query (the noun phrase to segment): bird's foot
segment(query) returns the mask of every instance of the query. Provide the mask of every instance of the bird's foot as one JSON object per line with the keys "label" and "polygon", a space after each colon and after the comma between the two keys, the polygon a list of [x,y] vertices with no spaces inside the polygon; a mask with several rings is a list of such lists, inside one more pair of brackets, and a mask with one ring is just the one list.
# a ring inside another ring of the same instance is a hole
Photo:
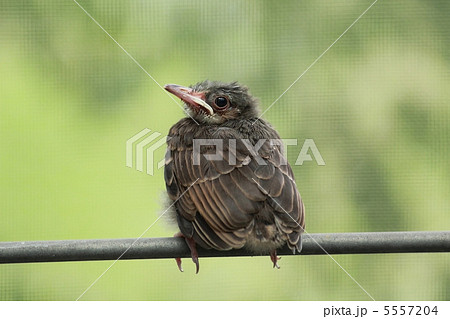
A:
{"label": "bird's foot", "polygon": [[183,268],[182,267],[182,262],[181,258],[175,258],[178,268],[180,271],[180,272],[184,272]]}
{"label": "bird's foot", "polygon": [[[199,263],[198,254],[195,241],[191,238],[189,238],[185,237],[182,233],[178,233],[173,236],[175,237],[180,237],[184,238],[191,252],[191,257],[196,266],[196,275],[199,271]],[[178,267],[181,272],[183,272],[182,263],[181,258],[175,258]]]}
{"label": "bird's foot", "polygon": [[270,256],[271,260],[273,263],[273,268],[281,269],[280,268],[278,264],[277,261],[281,259],[281,257],[278,257],[277,254],[276,250],[274,250],[270,252]]}

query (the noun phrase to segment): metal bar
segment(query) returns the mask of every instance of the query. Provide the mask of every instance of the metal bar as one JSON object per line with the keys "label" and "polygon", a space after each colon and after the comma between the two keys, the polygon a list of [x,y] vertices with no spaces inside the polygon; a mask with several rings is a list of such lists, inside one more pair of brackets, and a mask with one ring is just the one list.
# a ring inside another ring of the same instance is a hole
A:
{"label": "metal bar", "polygon": [[[128,249],[121,259],[155,259],[181,257],[190,257],[190,251],[182,238],[142,238],[138,239],[107,239],[18,242],[0,242],[0,263],[20,263],[107,260],[116,260]],[[348,254],[402,253],[450,252],[450,231],[437,231],[433,232],[384,232],[362,233],[339,233],[303,234],[303,249],[300,255]],[[208,250],[198,247],[199,257],[255,256],[255,254],[245,249],[225,251]],[[286,246],[278,250],[278,255],[292,255],[292,253]]]}

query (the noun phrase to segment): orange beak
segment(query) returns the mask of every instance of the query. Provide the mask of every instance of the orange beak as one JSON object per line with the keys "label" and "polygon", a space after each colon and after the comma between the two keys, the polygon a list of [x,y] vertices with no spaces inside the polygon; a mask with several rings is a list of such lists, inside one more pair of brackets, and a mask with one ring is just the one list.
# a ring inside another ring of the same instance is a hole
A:
{"label": "orange beak", "polygon": [[214,111],[212,108],[205,100],[205,92],[196,92],[191,88],[186,87],[174,84],[168,84],[163,87],[168,91],[173,94],[179,98],[196,111],[201,109],[210,115],[214,115]]}

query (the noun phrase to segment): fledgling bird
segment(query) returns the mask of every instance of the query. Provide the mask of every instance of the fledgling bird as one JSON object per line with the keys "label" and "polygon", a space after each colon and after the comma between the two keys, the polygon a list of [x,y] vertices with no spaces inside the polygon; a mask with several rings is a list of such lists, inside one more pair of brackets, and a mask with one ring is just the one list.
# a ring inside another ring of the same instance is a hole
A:
{"label": "fledgling bird", "polygon": [[[268,122],[258,117],[259,111],[257,100],[250,95],[248,88],[236,82],[226,83],[211,81],[202,81],[190,87],[185,87],[172,84],[166,85],[165,89],[182,100],[188,116],[171,127],[168,136],[164,176],[168,195],[175,209],[176,218],[180,233],[174,236],[184,237],[191,251],[192,260],[196,265],[197,274],[199,269],[198,255],[196,245],[209,249],[223,250],[238,249],[244,247],[257,254],[270,254],[273,266],[279,268],[277,262],[277,249],[286,244],[293,252],[301,250],[301,236],[305,226],[305,209],[295,182],[293,172],[284,155],[279,134]],[[181,259],[177,258],[177,265],[182,272]],[[203,140],[216,140],[210,145]]]}

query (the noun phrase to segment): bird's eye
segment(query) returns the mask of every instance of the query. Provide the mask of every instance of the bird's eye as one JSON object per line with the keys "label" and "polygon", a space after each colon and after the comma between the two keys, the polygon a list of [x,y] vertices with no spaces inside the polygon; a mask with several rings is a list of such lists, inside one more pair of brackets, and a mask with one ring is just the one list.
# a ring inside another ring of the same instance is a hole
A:
{"label": "bird's eye", "polygon": [[217,97],[214,102],[215,106],[220,109],[223,109],[227,107],[229,103],[228,99],[225,97]]}

